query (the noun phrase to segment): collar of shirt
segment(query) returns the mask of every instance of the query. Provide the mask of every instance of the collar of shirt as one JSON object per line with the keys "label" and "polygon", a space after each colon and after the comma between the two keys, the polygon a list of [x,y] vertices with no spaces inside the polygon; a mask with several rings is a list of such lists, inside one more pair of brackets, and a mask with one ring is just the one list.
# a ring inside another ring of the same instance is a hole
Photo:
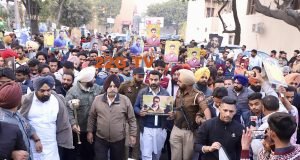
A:
{"label": "collar of shirt", "polygon": [[106,97],[109,105],[109,106],[114,102],[117,96],[116,94],[115,96],[112,100],[108,97],[108,93]]}
{"label": "collar of shirt", "polygon": [[213,103],[213,107],[216,111],[216,116],[219,116],[219,110],[215,105],[215,103]]}
{"label": "collar of shirt", "polygon": [[295,147],[295,146],[292,145],[284,148],[278,148],[276,149],[275,147],[274,155],[286,155],[294,151]]}
{"label": "collar of shirt", "polygon": [[155,96],[159,94],[160,92],[160,86],[158,92],[156,94],[149,86],[149,92],[150,92]]}
{"label": "collar of shirt", "polygon": [[[1,108],[0,107],[0,112],[1,112],[5,114],[6,115],[11,116],[9,117],[13,117],[16,113],[13,112],[7,109]],[[2,113],[0,113],[0,114],[1,114]]]}
{"label": "collar of shirt", "polygon": [[277,112],[272,112],[274,113],[270,113],[270,114],[263,117],[262,119],[262,123],[267,123],[268,118],[273,114]]}

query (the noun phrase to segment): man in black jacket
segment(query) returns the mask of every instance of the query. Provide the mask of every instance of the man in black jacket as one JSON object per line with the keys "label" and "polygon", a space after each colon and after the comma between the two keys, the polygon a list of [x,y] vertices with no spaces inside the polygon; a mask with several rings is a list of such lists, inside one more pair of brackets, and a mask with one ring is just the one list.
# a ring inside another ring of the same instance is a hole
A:
{"label": "man in black jacket", "polygon": [[236,100],[228,96],[222,97],[222,102],[219,108],[220,113],[218,117],[213,118],[204,122],[198,130],[197,133],[197,138],[194,144],[194,150],[201,153],[202,155],[201,159],[217,160],[219,159],[219,155],[218,150],[221,148],[226,152],[229,159],[236,160],[240,159],[241,143],[241,139],[243,128],[241,124],[236,121],[232,120],[232,119],[236,112]]}

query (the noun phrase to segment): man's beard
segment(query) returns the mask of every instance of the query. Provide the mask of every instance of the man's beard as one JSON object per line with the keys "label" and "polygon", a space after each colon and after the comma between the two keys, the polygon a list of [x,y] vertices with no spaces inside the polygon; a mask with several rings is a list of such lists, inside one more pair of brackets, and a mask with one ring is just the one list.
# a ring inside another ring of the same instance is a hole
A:
{"label": "man's beard", "polygon": [[87,82],[86,85],[87,88],[89,88],[93,87],[94,83],[95,82]]}
{"label": "man's beard", "polygon": [[40,96],[42,97],[37,96],[38,99],[43,103],[49,100],[50,98],[50,96]]}
{"label": "man's beard", "polygon": [[234,90],[238,92],[242,91],[243,87],[240,88],[235,86],[234,89]]}
{"label": "man's beard", "polygon": [[150,84],[150,88],[153,90],[157,89],[159,86],[156,84]]}
{"label": "man's beard", "polygon": [[140,85],[144,82],[142,81],[140,81],[135,79],[135,83],[138,85]]}
{"label": "man's beard", "polygon": [[69,84],[62,83],[64,89],[68,91],[72,86],[73,85],[67,85]]}
{"label": "man's beard", "polygon": [[129,77],[131,76],[130,72],[126,73],[128,74],[123,74],[124,76]]}
{"label": "man's beard", "polygon": [[112,91],[111,92],[107,92],[108,97],[114,97],[117,93],[118,92]]}
{"label": "man's beard", "polygon": [[223,76],[223,72],[217,72],[217,76]]}
{"label": "man's beard", "polygon": [[207,89],[207,82],[198,82],[197,85],[198,89],[203,92],[205,92]]}
{"label": "man's beard", "polygon": [[255,92],[260,92],[261,90],[261,86],[260,85],[256,86],[252,85],[249,87]]}
{"label": "man's beard", "polygon": [[187,88],[185,84],[180,85],[182,86],[179,85],[179,90],[184,91],[185,91],[186,87]]}

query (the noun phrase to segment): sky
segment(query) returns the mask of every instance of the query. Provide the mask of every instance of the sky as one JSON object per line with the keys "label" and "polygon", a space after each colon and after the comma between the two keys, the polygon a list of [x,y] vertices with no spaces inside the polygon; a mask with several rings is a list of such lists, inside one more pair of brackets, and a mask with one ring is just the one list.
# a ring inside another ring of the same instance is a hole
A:
{"label": "sky", "polygon": [[169,0],[135,0],[136,6],[137,6],[137,10],[138,14],[142,14],[142,13],[147,11],[147,7],[152,4],[164,2]]}

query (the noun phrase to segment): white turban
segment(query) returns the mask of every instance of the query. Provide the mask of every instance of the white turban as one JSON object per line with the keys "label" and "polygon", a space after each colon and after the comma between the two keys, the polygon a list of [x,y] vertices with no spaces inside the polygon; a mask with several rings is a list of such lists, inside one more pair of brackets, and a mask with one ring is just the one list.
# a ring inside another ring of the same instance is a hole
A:
{"label": "white turban", "polygon": [[96,71],[95,67],[88,67],[84,68],[79,72],[77,77],[77,81],[82,82],[89,82],[93,80],[95,76],[96,72]]}
{"label": "white turban", "polygon": [[196,79],[193,72],[190,70],[184,69],[180,69],[179,72],[179,80],[184,84],[188,85],[192,85],[196,83]]}

